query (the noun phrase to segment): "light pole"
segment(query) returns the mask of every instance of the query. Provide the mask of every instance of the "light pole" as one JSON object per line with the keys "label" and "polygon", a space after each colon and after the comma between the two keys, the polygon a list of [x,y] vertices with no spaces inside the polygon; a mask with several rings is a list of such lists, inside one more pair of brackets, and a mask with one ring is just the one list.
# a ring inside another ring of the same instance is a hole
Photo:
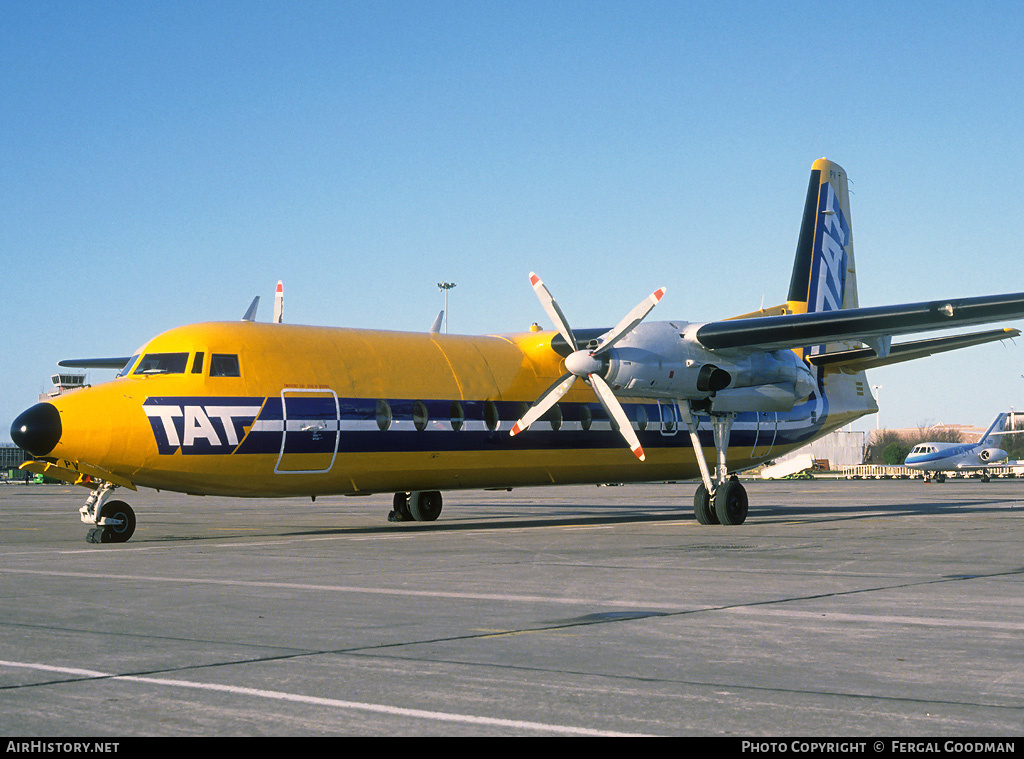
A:
{"label": "light pole", "polygon": [[[876,385],[871,387],[875,392],[875,397],[876,405],[878,405],[879,392],[883,387],[880,385]],[[880,429],[880,410],[876,414],[876,430]]]}
{"label": "light pole", "polygon": [[444,295],[444,330],[447,334],[448,314],[448,291],[456,286],[456,283],[440,282],[437,285],[439,289],[443,291]]}

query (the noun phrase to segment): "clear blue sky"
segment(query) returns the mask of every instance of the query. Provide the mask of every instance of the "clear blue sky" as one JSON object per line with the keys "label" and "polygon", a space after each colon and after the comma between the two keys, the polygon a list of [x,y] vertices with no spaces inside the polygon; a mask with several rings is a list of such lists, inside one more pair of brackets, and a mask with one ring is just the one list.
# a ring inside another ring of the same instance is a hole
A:
{"label": "clear blue sky", "polygon": [[[853,182],[852,218],[862,306],[1024,290],[1021,260],[1024,6],[1019,3],[721,2],[300,2],[63,2],[0,0],[0,259],[3,274],[0,358],[0,439],[8,440],[9,423],[45,389],[58,359],[127,354],[163,330],[188,322],[239,318],[255,294],[261,296],[261,318],[269,319],[276,280],[285,280],[287,322],[426,331],[444,301],[436,282],[452,281],[449,330],[463,333],[513,332],[546,320],[526,277],[534,269],[546,280],[574,327],[609,326],[659,285],[669,291],[650,319],[714,320],[785,300],[810,164],[823,155],[842,164]],[[1000,410],[1024,407],[1022,341],[970,349],[870,373],[871,384],[881,385],[882,426],[911,426],[938,421],[984,425]]]}

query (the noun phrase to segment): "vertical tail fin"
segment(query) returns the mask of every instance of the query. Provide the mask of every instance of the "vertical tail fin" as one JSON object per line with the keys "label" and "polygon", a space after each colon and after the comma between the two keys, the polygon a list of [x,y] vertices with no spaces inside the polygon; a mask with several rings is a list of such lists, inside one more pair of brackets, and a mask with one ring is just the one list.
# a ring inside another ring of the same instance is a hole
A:
{"label": "vertical tail fin", "polygon": [[[853,247],[848,181],[845,170],[825,157],[813,163],[785,310],[790,313],[821,313],[859,307]],[[820,391],[815,412],[820,420],[829,416],[831,426],[837,427],[866,413],[876,412],[878,407],[870,392],[864,370],[851,373],[818,368]],[[794,351],[804,360],[821,353],[858,347],[858,341],[840,341],[826,345],[811,345]],[[889,355],[890,338],[882,337],[870,343],[877,356]]]}
{"label": "vertical tail fin", "polygon": [[998,446],[1000,442],[998,439],[992,439],[998,437],[998,433],[1002,433],[1005,429],[1007,420],[1009,415],[1006,413],[1000,413],[992,424],[979,441],[979,444],[986,446]]}
{"label": "vertical tail fin", "polygon": [[847,176],[841,166],[823,157],[813,163],[788,296],[787,310],[792,313],[823,312],[858,307]]}

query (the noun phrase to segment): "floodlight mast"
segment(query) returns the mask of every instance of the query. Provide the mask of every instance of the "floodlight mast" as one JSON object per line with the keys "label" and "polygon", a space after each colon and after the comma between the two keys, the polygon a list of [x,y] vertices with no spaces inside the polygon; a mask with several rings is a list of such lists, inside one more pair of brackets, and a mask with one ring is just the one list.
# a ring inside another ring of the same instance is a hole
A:
{"label": "floodlight mast", "polygon": [[447,335],[448,329],[448,291],[456,286],[456,283],[446,282],[438,282],[437,285],[444,295],[444,331]]}

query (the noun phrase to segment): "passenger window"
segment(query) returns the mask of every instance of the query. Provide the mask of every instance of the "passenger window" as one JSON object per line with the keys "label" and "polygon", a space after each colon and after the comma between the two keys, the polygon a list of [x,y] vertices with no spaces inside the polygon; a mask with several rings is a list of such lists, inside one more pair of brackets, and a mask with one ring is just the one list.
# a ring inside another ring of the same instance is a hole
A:
{"label": "passenger window", "polygon": [[484,419],[486,427],[490,431],[496,431],[499,425],[499,413],[497,408],[493,401],[486,401],[484,405]]}
{"label": "passenger window", "polygon": [[239,363],[237,355],[231,354],[212,354],[210,365],[210,377],[240,377]]}
{"label": "passenger window", "polygon": [[203,371],[204,356],[204,352],[197,352],[193,363],[192,370],[192,374],[201,374]]}
{"label": "passenger window", "polygon": [[548,411],[544,414],[542,418],[548,421],[553,431],[559,431],[562,424],[563,418],[561,409],[557,403]]}
{"label": "passenger window", "polygon": [[163,374],[181,374],[185,372],[189,353],[155,353],[145,355],[139,363],[133,374],[138,375]]}
{"label": "passenger window", "polygon": [[428,411],[426,405],[421,401],[417,401],[414,403],[413,414],[413,421],[416,430],[423,431],[426,429],[428,422]]}
{"label": "passenger window", "polygon": [[452,401],[450,405],[450,416],[452,429],[458,431],[463,428],[465,421],[465,414],[462,405],[456,401]]}
{"label": "passenger window", "polygon": [[581,426],[584,431],[590,431],[593,421],[592,413],[589,407],[585,405],[580,407],[580,418]]}
{"label": "passenger window", "polygon": [[636,418],[638,429],[641,431],[646,431],[649,419],[646,409],[643,405],[636,405]]}
{"label": "passenger window", "polygon": [[378,428],[382,431],[387,431],[391,426],[393,418],[391,408],[387,401],[382,400],[378,400],[376,404],[375,415]]}

